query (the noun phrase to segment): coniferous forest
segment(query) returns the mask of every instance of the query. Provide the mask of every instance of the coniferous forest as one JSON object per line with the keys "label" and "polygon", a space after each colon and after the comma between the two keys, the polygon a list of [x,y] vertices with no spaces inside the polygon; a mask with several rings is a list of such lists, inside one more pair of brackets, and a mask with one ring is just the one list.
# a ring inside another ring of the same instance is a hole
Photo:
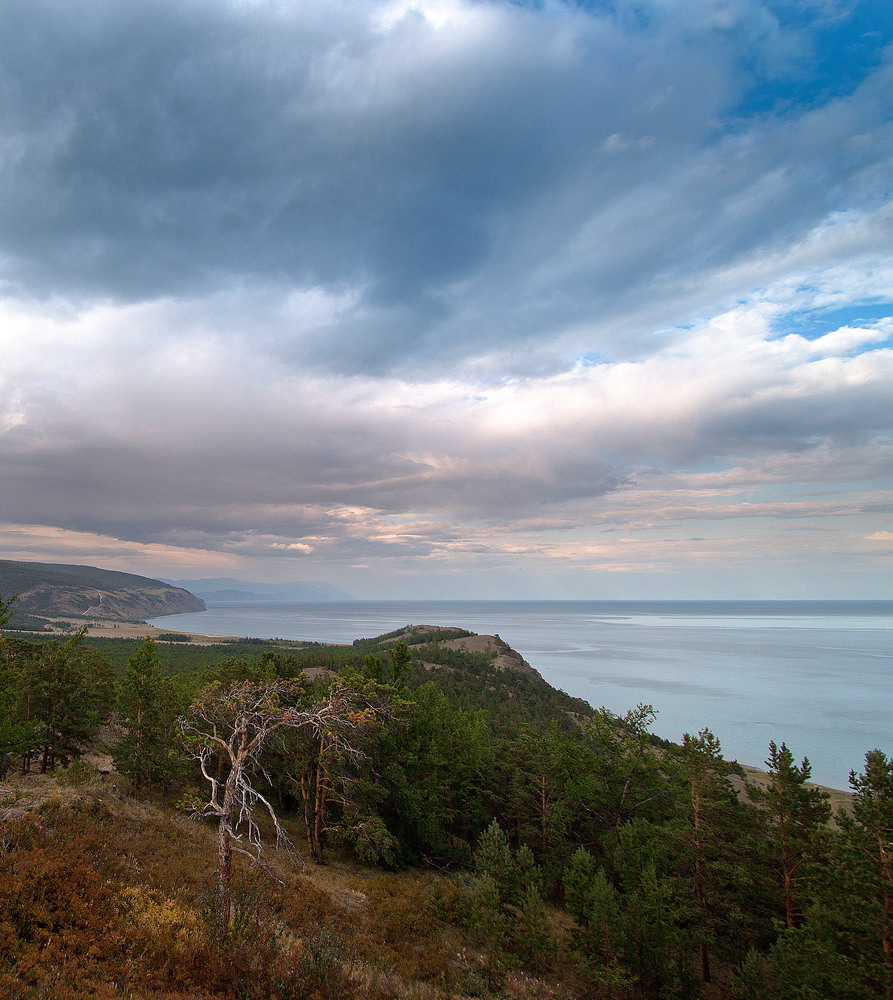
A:
{"label": "coniferous forest", "polygon": [[495,651],[471,652],[444,643],[471,633],[415,628],[342,646],[249,640],[200,647],[172,634],[168,642],[24,636],[6,628],[0,650],[0,997],[57,1000],[261,1000],[486,997],[539,998],[801,1000],[861,1000],[893,997],[893,764],[879,749],[867,752],[862,774],[852,774],[852,806],[833,814],[826,793],[809,784],[810,768],[780,738],[767,747],[765,779],[751,786],[708,728],[673,745],[650,734],[654,710],[640,704],[620,718],[555,690],[534,672],[499,669]]}

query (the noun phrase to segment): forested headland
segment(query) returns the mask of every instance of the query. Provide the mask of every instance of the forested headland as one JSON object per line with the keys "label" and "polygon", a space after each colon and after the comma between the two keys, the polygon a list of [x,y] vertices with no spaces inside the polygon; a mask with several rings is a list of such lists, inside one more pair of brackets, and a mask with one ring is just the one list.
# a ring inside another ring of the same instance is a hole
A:
{"label": "forested headland", "polygon": [[204,602],[184,589],[167,584],[162,581],[132,574],[89,566],[0,560],[0,594],[16,594],[17,598],[13,609],[15,626],[19,629],[42,631],[68,621],[86,624],[94,620],[110,622],[133,622],[156,616],[205,610]]}
{"label": "forested headland", "polygon": [[414,627],[344,646],[248,640],[199,647],[172,633],[165,641],[45,637],[12,631],[5,601],[0,646],[0,997],[175,1000],[462,997],[783,1000],[893,997],[893,765],[879,749],[867,752],[863,773],[852,775],[852,808],[833,815],[826,794],[809,784],[810,768],[779,738],[767,747],[767,778],[751,787],[708,729],[672,744],[651,735],[652,708],[638,705],[621,718],[553,689],[498,637],[478,642],[462,630]]}

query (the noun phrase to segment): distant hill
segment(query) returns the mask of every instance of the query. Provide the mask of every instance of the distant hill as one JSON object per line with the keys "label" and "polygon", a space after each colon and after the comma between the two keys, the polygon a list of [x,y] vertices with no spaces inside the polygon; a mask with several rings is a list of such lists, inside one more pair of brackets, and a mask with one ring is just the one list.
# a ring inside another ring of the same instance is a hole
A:
{"label": "distant hill", "polygon": [[355,599],[352,595],[328,584],[319,582],[259,583],[226,578],[208,578],[193,580],[168,580],[170,584],[183,588],[211,603],[231,603],[309,601],[347,601]]}
{"label": "distant hill", "polygon": [[19,595],[14,607],[13,627],[17,618],[72,618],[85,620],[142,621],[150,617],[206,610],[205,602],[186,590],[155,579],[88,566],[0,560],[0,595],[6,598]]}

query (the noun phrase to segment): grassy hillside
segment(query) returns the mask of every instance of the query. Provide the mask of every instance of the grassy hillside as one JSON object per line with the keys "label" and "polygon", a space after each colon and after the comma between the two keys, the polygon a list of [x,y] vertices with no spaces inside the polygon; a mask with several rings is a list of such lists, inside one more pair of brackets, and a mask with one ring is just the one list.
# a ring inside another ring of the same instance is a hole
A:
{"label": "grassy hillside", "polygon": [[[216,854],[212,828],[190,821],[166,805],[125,796],[114,779],[94,775],[60,787],[39,810],[3,826],[4,877],[0,882],[0,996],[5,1000],[305,1000],[445,1000],[499,995],[507,1000],[551,1000],[586,997],[570,972],[541,974],[501,963],[469,934],[459,919],[459,890],[453,881],[431,872],[382,873],[336,855],[326,867],[305,866],[283,853],[270,852],[271,875],[238,861],[236,873],[237,921],[227,934],[214,922],[212,887]],[[289,833],[300,843],[301,829],[288,822]]]}

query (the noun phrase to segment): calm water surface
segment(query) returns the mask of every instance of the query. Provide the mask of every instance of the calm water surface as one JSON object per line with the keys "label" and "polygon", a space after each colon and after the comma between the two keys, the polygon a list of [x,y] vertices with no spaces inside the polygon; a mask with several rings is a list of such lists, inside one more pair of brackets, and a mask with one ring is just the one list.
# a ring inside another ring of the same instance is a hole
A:
{"label": "calm water surface", "polygon": [[162,628],[200,633],[347,643],[411,624],[457,625],[479,633],[497,633],[518,651],[553,685],[620,714],[640,702],[650,703],[658,712],[654,732],[673,740],[708,725],[721,740],[726,756],[762,767],[769,740],[785,741],[797,756],[809,756],[815,781],[845,789],[850,769],[860,770],[865,752],[876,747],[893,755],[893,602],[673,602],[357,601],[353,602],[210,605],[207,612],[163,617],[152,622]]}

